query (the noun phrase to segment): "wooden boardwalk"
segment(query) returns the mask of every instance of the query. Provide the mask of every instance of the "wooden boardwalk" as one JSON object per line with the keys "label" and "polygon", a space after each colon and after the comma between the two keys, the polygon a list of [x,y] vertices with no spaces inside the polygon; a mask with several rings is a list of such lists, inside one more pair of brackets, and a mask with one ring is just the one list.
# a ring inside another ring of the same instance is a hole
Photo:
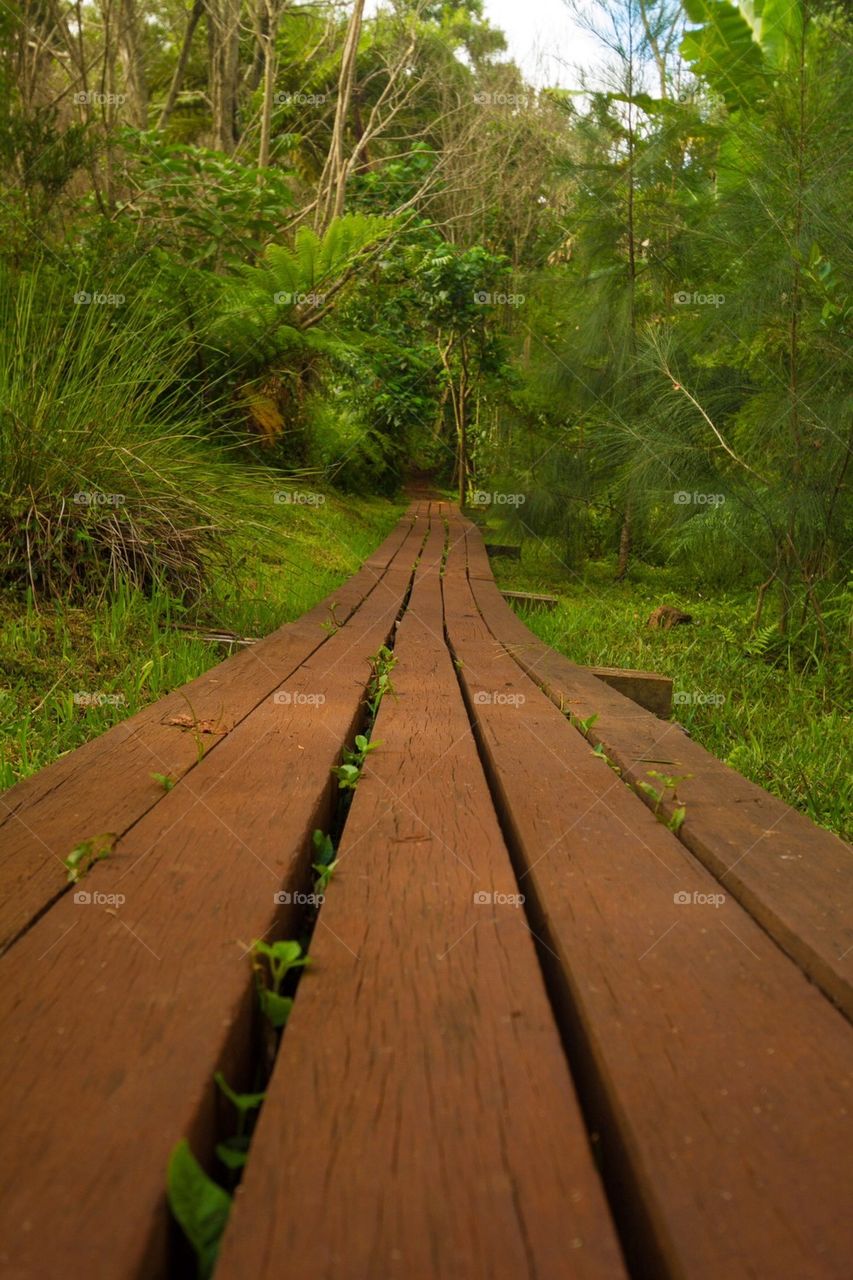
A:
{"label": "wooden boardwalk", "polygon": [[[853,1272],[853,1084],[851,858],[848,847],[717,761],[683,733],[537,641],[507,605],[494,583],[480,532],[449,503],[418,501],[356,576],[313,610],[8,792],[0,809],[0,1026],[0,1133],[0,1276],[14,1280],[146,1280],[195,1274],[166,1204],[166,1165],[182,1137],[210,1172],[223,1176],[213,1152],[230,1119],[212,1079],[218,1070],[237,1088],[254,1088],[265,1042],[248,955],[254,939],[300,938],[311,923],[310,954],[276,1058],[215,1268],[216,1280],[522,1280],[849,1280]],[[393,646],[392,691],[381,700],[361,778],[345,808],[332,771],[365,723],[372,656]],[[338,836],[336,869],[318,912],[300,902],[312,888],[313,831]],[[666,825],[672,808],[634,790],[653,771],[690,777],[678,787],[687,814],[677,834]],[[109,832],[110,855],[69,886],[64,861],[75,844]],[[155,771],[177,779],[167,792],[150,777]]]}

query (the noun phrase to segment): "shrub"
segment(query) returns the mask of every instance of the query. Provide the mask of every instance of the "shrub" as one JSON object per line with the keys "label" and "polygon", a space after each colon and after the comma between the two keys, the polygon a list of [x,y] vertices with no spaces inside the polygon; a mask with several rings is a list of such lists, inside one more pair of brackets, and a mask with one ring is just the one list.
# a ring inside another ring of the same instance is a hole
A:
{"label": "shrub", "polygon": [[149,591],[156,583],[185,594],[199,588],[208,560],[223,554],[222,532],[234,515],[241,477],[203,433],[205,422],[184,378],[193,353],[190,340],[152,282],[144,282],[139,272],[111,286],[111,293],[93,293],[91,282],[60,277],[43,266],[23,275],[0,274],[0,581],[37,592],[98,592],[123,578]]}

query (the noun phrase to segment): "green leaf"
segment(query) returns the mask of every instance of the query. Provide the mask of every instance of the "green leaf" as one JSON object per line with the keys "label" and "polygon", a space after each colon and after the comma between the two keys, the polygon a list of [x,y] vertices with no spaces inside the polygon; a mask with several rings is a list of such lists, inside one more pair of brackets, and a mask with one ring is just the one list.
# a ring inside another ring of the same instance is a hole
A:
{"label": "green leaf", "polygon": [[637,781],[635,784],[636,788],[642,792],[655,802],[656,808],[660,805],[662,798],[662,794],[657,791],[652,785],[643,781]]}
{"label": "green leaf", "polygon": [[64,861],[68,874],[68,883],[76,883],[89,871],[96,861],[104,859],[111,854],[117,838],[116,833],[106,833],[101,835],[91,837],[75,846]]}
{"label": "green leaf", "polygon": [[355,787],[359,779],[360,771],[355,764],[346,763],[332,769],[333,774],[338,778],[339,789],[351,789]]}
{"label": "green leaf", "polygon": [[315,852],[315,860],[314,867],[327,867],[335,861],[335,848],[330,836],[318,829],[314,831],[312,839]]}
{"label": "green leaf", "polygon": [[167,1177],[167,1193],[170,1209],[196,1253],[199,1280],[207,1280],[212,1274],[221,1237],[228,1219],[231,1206],[231,1196],[207,1175],[194,1156],[186,1139],[181,1139],[174,1148],[169,1161]]}
{"label": "green leaf", "polygon": [[293,1004],[293,999],[289,997],[284,997],[266,988],[262,988],[259,993],[261,1009],[275,1029],[282,1029],[287,1023]]}
{"label": "green leaf", "polygon": [[752,29],[753,37],[760,46],[767,63],[777,70],[790,69],[797,56],[803,25],[803,8],[801,0],[739,0],[738,8]]}
{"label": "green leaf", "polygon": [[265,1099],[265,1092],[249,1093],[238,1093],[232,1089],[221,1072],[215,1072],[214,1081],[223,1093],[233,1104],[241,1114],[260,1107]]}
{"label": "green leaf", "polygon": [[684,0],[684,7],[689,19],[700,25],[684,34],[681,46],[682,57],[692,65],[694,72],[720,94],[731,109],[755,104],[766,90],[762,50],[753,37],[753,32],[742,12],[727,0]]}
{"label": "green leaf", "polygon": [[316,893],[322,894],[328,886],[337,865],[337,860],[333,860],[330,864],[312,864],[312,869],[318,873],[314,888]]}
{"label": "green leaf", "polygon": [[244,1168],[247,1158],[247,1146],[242,1144],[247,1143],[248,1139],[234,1137],[218,1144],[215,1149],[217,1157],[229,1170],[238,1170]]}
{"label": "green leaf", "polygon": [[680,806],[674,810],[669,821],[668,826],[670,830],[677,834],[680,830],[686,816],[686,806]]}

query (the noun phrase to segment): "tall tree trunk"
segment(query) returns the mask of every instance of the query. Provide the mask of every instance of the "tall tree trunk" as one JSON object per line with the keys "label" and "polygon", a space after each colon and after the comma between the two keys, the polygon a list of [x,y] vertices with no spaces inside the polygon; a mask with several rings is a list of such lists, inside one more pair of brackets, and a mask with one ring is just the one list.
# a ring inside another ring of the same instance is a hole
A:
{"label": "tall tree trunk", "polygon": [[237,116],[239,73],[239,47],[241,0],[206,0],[209,58],[209,91],[212,111],[213,145],[227,154],[232,154],[238,137]]}
{"label": "tall tree trunk", "polygon": [[265,64],[264,45],[264,38],[268,30],[267,0],[256,0],[253,18],[256,38],[254,54],[251,62],[244,73],[243,82],[246,89],[249,93],[254,93],[260,84],[264,71]]}
{"label": "tall tree trunk", "polygon": [[[104,156],[104,199],[107,209],[112,211],[114,207],[113,170],[113,131],[117,85],[116,67],[117,55],[117,27],[116,14],[117,0],[99,0],[103,27],[103,58],[98,92],[101,117],[105,137]],[[78,21],[82,27],[81,5],[77,4]]]}
{"label": "tall tree trunk", "polygon": [[347,175],[347,166],[344,154],[344,142],[356,70],[357,56],[362,24],[365,0],[355,0],[347,31],[342,55],[332,136],[320,183],[315,226],[319,233],[324,231],[333,217],[343,213]]}
{"label": "tall tree trunk", "polygon": [[132,123],[139,129],[148,129],[148,90],[143,46],[135,0],[121,0],[118,18],[118,46],[129,103],[129,113]]}
{"label": "tall tree trunk", "polygon": [[276,54],[276,43],[282,8],[282,0],[264,0],[265,10],[258,34],[263,57],[263,74],[264,82],[258,164],[261,168],[267,167],[270,161],[271,127],[277,65]]}
{"label": "tall tree trunk", "polygon": [[648,0],[639,0],[639,10],[644,31],[649,48],[655,63],[658,74],[660,89],[660,95],[662,99],[666,97],[667,86],[666,63],[657,35],[651,28],[648,11]]}
{"label": "tall tree trunk", "polygon": [[173,110],[182,86],[191,50],[193,38],[198,24],[204,10],[204,0],[194,0],[193,4],[187,19],[187,24],[181,48],[167,96],[157,123],[158,129],[163,129],[168,122]]}

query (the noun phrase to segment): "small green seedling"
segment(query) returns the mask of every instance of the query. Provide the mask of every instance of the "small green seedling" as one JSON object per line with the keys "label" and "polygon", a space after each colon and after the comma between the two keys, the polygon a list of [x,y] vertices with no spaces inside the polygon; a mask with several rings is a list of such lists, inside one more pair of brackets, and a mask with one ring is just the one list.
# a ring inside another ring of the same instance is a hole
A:
{"label": "small green seedling", "polygon": [[296,941],[283,940],[270,945],[258,939],[252,946],[252,965],[255,975],[261,1009],[275,1029],[280,1030],[285,1026],[293,1004],[292,998],[281,995],[281,987],[287,974],[293,969],[310,965],[310,957],[302,955],[302,946]]}
{"label": "small green seedling", "polygon": [[358,783],[367,755],[383,744],[379,741],[370,742],[364,734],[358,734],[355,738],[354,749],[343,747],[343,763],[339,766],[332,767],[332,772],[338,779],[339,790],[353,790]]}
{"label": "small green seedling", "polygon": [[323,894],[328,886],[337,865],[337,861],[333,842],[329,836],[318,829],[314,831],[312,838],[315,852],[315,860],[312,864],[312,869],[318,874],[314,886],[314,891],[318,894]]}
{"label": "small green seedling", "polygon": [[592,750],[592,754],[601,759],[620,777],[622,773],[621,768],[607,755],[601,742]]}
{"label": "small green seedling", "polygon": [[219,735],[226,731],[219,727],[219,723],[212,720],[200,720],[186,695],[182,692],[180,695],[186,703],[189,710],[189,716],[182,715],[172,717],[167,723],[191,730],[195,742],[197,755],[197,762],[201,763],[205,755],[204,734]]}
{"label": "small green seedling", "polygon": [[171,790],[175,785],[176,779],[169,775],[154,772],[149,776],[156,782],[167,792]]}
{"label": "small green seedling", "polygon": [[585,719],[577,716],[569,712],[563,714],[568,714],[571,724],[585,736],[587,736],[590,730],[599,718],[597,712]]}
{"label": "small green seedling", "polygon": [[258,1110],[264,1101],[266,1096],[264,1092],[250,1093],[239,1093],[230,1088],[221,1071],[214,1074],[214,1080],[221,1091],[234,1106],[237,1112],[237,1132],[216,1147],[216,1155],[229,1170],[235,1171],[244,1168],[250,1141],[250,1114]]}
{"label": "small green seedling", "polygon": [[342,624],[337,618],[336,611],[338,606],[337,602],[333,602],[328,608],[328,618],[321,623],[321,627],[331,636],[335,634]]}
{"label": "small green seedling", "polygon": [[669,830],[676,834],[680,831],[686,816],[686,806],[682,805],[674,810],[667,824]]}
{"label": "small green seedling", "polygon": [[368,686],[367,703],[371,717],[375,719],[381,700],[386,693],[396,696],[390,675],[398,660],[394,653],[384,644],[369,660],[371,667],[371,676]]}
{"label": "small green seedling", "polygon": [[338,779],[338,785],[340,790],[354,789],[360,777],[360,769],[355,764],[349,763],[345,763],[339,766],[333,767],[332,772]]}
{"label": "small green seedling", "polygon": [[198,1280],[209,1280],[213,1272],[220,1242],[231,1209],[231,1196],[205,1173],[192,1152],[185,1138],[177,1143],[170,1156],[167,1175],[167,1194],[170,1210],[196,1253]]}
{"label": "small green seedling", "polygon": [[[644,781],[635,782],[635,787],[654,802],[654,815],[662,821],[661,809],[667,798],[677,805],[665,825],[677,835],[686,817],[686,805],[678,803],[677,788],[678,784],[690,778],[692,774],[675,776],[662,773],[656,770],[647,770],[647,776],[658,780],[661,784],[660,789]],[[671,796],[666,795],[671,790]]]}
{"label": "small green seedling", "polygon": [[64,861],[68,874],[68,883],[77,883],[91,868],[97,861],[105,859],[112,853],[117,837],[116,833],[107,833],[91,837],[75,846]]}

